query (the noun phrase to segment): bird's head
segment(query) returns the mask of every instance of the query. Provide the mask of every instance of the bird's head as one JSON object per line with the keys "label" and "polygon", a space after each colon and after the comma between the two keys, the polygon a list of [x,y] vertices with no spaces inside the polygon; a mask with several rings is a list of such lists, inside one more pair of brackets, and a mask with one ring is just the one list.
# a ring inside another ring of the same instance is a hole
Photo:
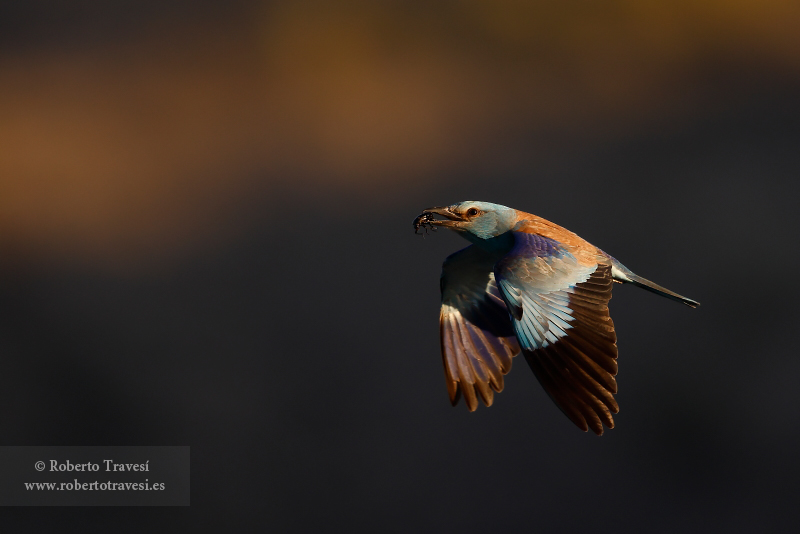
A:
{"label": "bird's head", "polygon": [[[512,229],[516,222],[517,215],[515,210],[501,205],[477,201],[465,201],[444,207],[437,207],[425,209],[414,222],[415,229],[424,224],[448,228],[457,232],[471,235],[484,240],[496,237]],[[439,215],[445,219],[434,219],[432,215]]]}

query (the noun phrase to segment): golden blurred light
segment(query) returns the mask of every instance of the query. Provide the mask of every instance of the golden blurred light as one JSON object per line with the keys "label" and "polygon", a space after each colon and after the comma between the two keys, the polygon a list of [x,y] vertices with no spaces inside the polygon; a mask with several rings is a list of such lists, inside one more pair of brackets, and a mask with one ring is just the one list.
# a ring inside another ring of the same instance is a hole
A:
{"label": "golden blurred light", "polygon": [[468,1],[460,2],[284,2],[259,4],[240,17],[160,25],[142,23],[142,30],[84,45],[5,46],[0,60],[0,257],[52,255],[118,265],[150,261],[204,245],[237,228],[233,215],[246,199],[268,199],[276,187],[297,189],[312,198],[335,192],[402,190],[403,185],[473,156],[507,128],[595,130],[613,116],[614,128],[633,129],[644,120],[688,115],[696,104],[691,82],[710,64],[719,63],[744,71],[758,65],[795,74],[800,63],[800,4],[784,0],[674,2],[660,1],[572,2]]}

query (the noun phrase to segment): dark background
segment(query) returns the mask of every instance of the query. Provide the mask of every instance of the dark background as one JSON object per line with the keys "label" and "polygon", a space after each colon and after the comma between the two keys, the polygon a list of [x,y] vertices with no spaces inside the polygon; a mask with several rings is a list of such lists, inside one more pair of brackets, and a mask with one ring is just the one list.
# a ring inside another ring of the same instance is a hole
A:
{"label": "dark background", "polygon": [[[800,10],[796,2],[566,2],[234,2],[0,1],[0,430],[3,445],[191,445],[193,506],[183,509],[3,508],[0,517],[3,531],[118,532],[503,532],[792,532],[800,515],[800,396],[796,330],[800,154]],[[579,432],[553,405],[520,359],[492,408],[449,407],[438,346],[438,280],[441,261],[466,243],[441,231],[427,240],[412,234],[411,221],[422,208],[470,199],[497,202],[546,217],[580,234],[649,279],[704,303],[696,311],[630,287],[616,287],[611,309],[620,340],[618,427],[599,438]]]}

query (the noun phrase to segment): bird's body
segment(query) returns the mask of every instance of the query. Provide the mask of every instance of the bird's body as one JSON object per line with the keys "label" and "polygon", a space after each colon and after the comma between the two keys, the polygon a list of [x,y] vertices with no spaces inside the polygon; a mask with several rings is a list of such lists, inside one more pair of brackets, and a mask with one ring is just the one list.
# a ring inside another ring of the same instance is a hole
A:
{"label": "bird's body", "polygon": [[[492,404],[494,392],[503,390],[503,375],[510,370],[512,358],[522,352],[536,377],[559,408],[580,428],[602,434],[604,425],[614,428],[612,413],[617,413],[619,408],[612,395],[616,392],[617,355],[616,336],[608,310],[612,282],[631,283],[693,307],[698,304],[634,274],[615,259],[575,234],[538,216],[491,203],[468,201],[441,208],[429,208],[415,220],[415,228],[425,225],[446,227],[457,232],[474,244],[445,259],[441,280],[442,302],[440,317],[441,345],[448,390],[453,406],[463,394],[470,412],[477,409],[479,397],[488,407]],[[433,220],[432,214],[443,216],[445,220]]]}

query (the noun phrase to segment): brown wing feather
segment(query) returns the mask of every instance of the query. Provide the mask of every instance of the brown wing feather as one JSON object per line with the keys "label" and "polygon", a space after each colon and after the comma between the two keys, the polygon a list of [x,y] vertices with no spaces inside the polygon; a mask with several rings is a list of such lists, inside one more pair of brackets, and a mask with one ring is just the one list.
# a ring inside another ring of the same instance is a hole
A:
{"label": "brown wing feather", "polygon": [[577,426],[585,431],[590,428],[598,435],[603,434],[603,425],[614,428],[612,413],[618,413],[619,407],[613,396],[617,389],[615,377],[617,370],[616,361],[617,357],[616,336],[607,305],[611,297],[612,282],[610,265],[600,265],[587,281],[565,291],[571,294],[569,304],[574,319],[565,337],[548,346],[532,351],[524,351],[526,359],[537,378],[553,401]]}
{"label": "brown wing feather", "polygon": [[478,408],[478,397],[487,407],[492,405],[494,392],[501,392],[504,386],[503,376],[511,369],[511,358],[520,352],[519,346],[513,337],[495,335],[475,324],[485,321],[498,320],[508,322],[509,336],[513,336],[508,318],[504,308],[495,311],[484,303],[478,306],[473,305],[465,315],[458,307],[443,306],[440,318],[440,333],[442,344],[442,354],[448,391],[451,403],[455,405],[463,394],[470,412]]}
{"label": "brown wing feather", "polygon": [[451,403],[456,406],[462,394],[470,411],[476,410],[480,399],[487,407],[492,405],[495,392],[501,392],[504,386],[503,375],[509,372],[513,357],[521,351],[513,331],[505,304],[496,287],[492,270],[497,258],[475,247],[471,246],[450,256],[444,263],[442,278],[442,305],[440,315],[440,332],[442,356],[448,393]]}

